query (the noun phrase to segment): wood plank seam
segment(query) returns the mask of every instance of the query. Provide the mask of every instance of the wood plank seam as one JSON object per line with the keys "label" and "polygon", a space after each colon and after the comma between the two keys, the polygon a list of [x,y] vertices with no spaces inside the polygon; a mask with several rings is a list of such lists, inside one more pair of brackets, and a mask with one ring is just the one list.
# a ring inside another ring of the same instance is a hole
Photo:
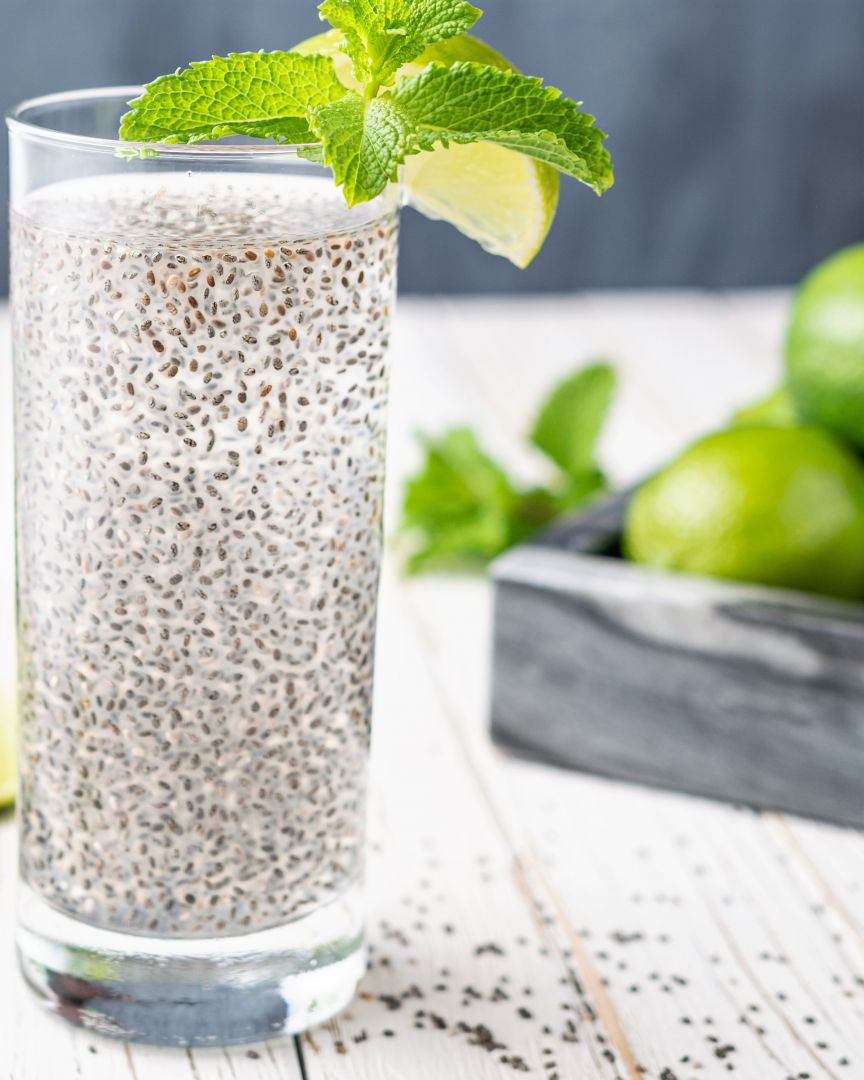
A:
{"label": "wood plank seam", "polygon": [[577,934],[567,919],[559,898],[544,874],[535,852],[529,852],[524,856],[515,858],[515,869],[527,897],[535,904],[537,895],[542,892],[547,899],[548,905],[554,914],[557,926],[565,936],[570,953],[578,967],[578,979],[574,977],[577,973],[568,965],[574,990],[602,1023],[610,1043],[614,1048],[632,1080],[642,1080],[642,1073],[626,1034],[619,1014],[598,973],[592,963]]}
{"label": "wood plank seam", "polygon": [[738,946],[735,936],[729,929],[716,906],[707,895],[704,900],[711,910],[716,924],[730,952],[735,958],[741,970],[745,973],[751,985],[768,1008],[786,1029],[793,1039],[807,1054],[822,1071],[825,1076],[835,1080],[842,1080],[802,1038],[783,1010],[779,1008],[773,998],[755,972]]}
{"label": "wood plank seam", "polygon": [[828,884],[810,858],[801,846],[785,815],[774,814],[767,816],[767,820],[775,826],[777,831],[785,838],[785,848],[817,885],[823,896],[825,902],[849,929],[855,939],[864,947],[864,933],[841,899],[833,893]]}

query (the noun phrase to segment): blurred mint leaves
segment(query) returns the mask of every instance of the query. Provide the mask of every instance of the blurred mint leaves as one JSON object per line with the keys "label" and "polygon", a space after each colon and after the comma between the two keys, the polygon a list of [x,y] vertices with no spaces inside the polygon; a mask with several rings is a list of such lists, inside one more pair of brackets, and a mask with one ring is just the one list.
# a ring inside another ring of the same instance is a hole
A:
{"label": "blurred mint leaves", "polygon": [[607,363],[596,363],[581,369],[560,383],[541,406],[531,431],[530,442],[550,459],[556,471],[548,487],[524,488],[484,451],[473,432],[466,427],[453,428],[437,438],[420,437],[425,454],[423,466],[405,485],[400,532],[406,537],[408,548],[407,569],[413,573],[436,570],[478,570],[508,548],[530,537],[557,517],[573,509],[605,489],[605,479],[596,461],[596,445],[615,392],[615,373]]}

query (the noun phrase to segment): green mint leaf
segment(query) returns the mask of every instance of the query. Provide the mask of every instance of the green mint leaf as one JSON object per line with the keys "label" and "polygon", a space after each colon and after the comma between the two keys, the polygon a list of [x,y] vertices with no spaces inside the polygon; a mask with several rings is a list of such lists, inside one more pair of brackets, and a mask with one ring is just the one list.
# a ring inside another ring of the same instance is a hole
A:
{"label": "green mint leaf", "polygon": [[120,132],[121,139],[140,142],[193,143],[238,134],[292,143],[316,142],[316,137],[309,127],[308,114],[310,109],[343,96],[345,88],[337,78],[332,58],[286,52],[232,54],[193,64],[187,69],[157,79],[146,86],[144,94],[130,103],[130,111],[122,118]]}
{"label": "green mint leaf", "polygon": [[407,564],[413,572],[438,567],[480,567],[512,543],[512,519],[518,496],[504,471],[480,448],[475,436],[469,429],[457,428],[449,431],[439,438],[422,440],[426,455],[423,467],[406,485],[403,506],[403,529],[412,533],[416,542],[414,553]]}
{"label": "green mint leaf", "polygon": [[578,104],[562,96],[560,90],[542,85],[542,80],[499,68],[470,62],[458,62],[448,66],[433,62],[418,75],[400,80],[393,92],[393,97],[417,128],[416,149],[430,150],[439,144],[490,141],[545,162],[587,184],[600,194],[614,181],[611,163],[603,142],[606,135],[595,125],[593,116],[581,111]]}
{"label": "green mint leaf", "polygon": [[462,0],[414,0],[410,5],[410,15],[405,25],[405,35],[388,58],[387,65],[382,74],[382,81],[387,81],[400,67],[415,60],[429,47],[443,41],[454,38],[470,29],[483,13],[480,9]]}
{"label": "green mint leaf", "polygon": [[595,364],[578,371],[556,387],[541,408],[531,435],[531,441],[575,481],[584,482],[585,477],[596,476],[595,451],[597,441],[614,394],[616,380],[614,371],[606,364]]}
{"label": "green mint leaf", "polygon": [[509,509],[514,499],[514,490],[505,472],[481,449],[473,432],[467,428],[454,428],[437,439],[420,438],[426,454],[425,467],[405,485],[404,520],[408,527],[433,528],[475,515],[479,508],[490,505],[505,510]]}
{"label": "green mint leaf", "polygon": [[370,79],[374,53],[379,52],[386,47],[389,34],[384,26],[377,27],[368,20],[366,15],[371,14],[374,6],[371,0],[325,0],[318,8],[320,19],[327,22],[342,34],[344,41],[344,50],[352,61],[356,80],[363,85]]}
{"label": "green mint leaf", "polygon": [[481,11],[464,0],[325,0],[319,7],[320,16],[341,32],[358,81],[364,84],[370,82],[375,86],[389,83],[399,68],[417,58],[428,46],[463,33],[471,27],[481,15]]}
{"label": "green mint leaf", "polygon": [[411,152],[413,133],[404,114],[387,95],[369,99],[349,91],[340,100],[315,108],[311,114],[311,123],[324,148],[324,162],[332,167],[336,182],[341,186],[349,207],[381,193],[388,182],[397,178],[398,167],[406,155]]}

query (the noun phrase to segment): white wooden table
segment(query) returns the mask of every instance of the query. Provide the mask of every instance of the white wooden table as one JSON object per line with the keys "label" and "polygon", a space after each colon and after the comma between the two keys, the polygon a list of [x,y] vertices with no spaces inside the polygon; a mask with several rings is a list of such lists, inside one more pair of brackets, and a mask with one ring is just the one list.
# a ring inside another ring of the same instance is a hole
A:
{"label": "white wooden table", "polygon": [[[369,872],[372,967],[350,1012],[301,1039],[222,1051],[165,1051],[106,1042],[43,1014],[20,982],[13,958],[14,836],[11,821],[0,823],[0,1080],[454,1080],[503,1078],[523,1072],[550,1080],[698,1080],[735,1075],[751,1080],[855,1080],[864,1076],[864,841],[862,835],[780,815],[764,815],[508,760],[490,747],[485,731],[490,595],[483,581],[435,577],[405,583],[391,561],[383,584]],[[602,455],[615,482],[631,481],[776,381],[786,298],[777,294],[713,295],[682,293],[568,297],[518,301],[405,301],[399,315],[392,413],[390,511],[397,504],[401,479],[418,461],[412,432],[464,420],[478,427],[490,449],[530,478],[542,465],[521,447],[521,435],[535,404],[557,375],[594,356],[610,357],[623,382]]]}

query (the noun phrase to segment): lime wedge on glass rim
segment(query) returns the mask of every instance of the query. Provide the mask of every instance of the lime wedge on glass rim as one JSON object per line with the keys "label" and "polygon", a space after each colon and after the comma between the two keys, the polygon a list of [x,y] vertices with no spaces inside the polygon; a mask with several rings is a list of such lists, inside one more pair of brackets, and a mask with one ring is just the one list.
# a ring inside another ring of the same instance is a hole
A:
{"label": "lime wedge on glass rim", "polygon": [[[520,268],[527,266],[541,248],[551,226],[558,203],[559,175],[553,167],[501,146],[483,142],[466,145],[453,145],[408,157],[403,171],[407,203],[431,219],[445,220],[493,254],[504,256]],[[416,74],[432,61],[447,63],[470,61],[515,71],[515,67],[488,44],[469,36],[461,36],[430,46],[417,60],[401,69],[400,75]],[[294,47],[296,52],[326,54],[333,58],[339,78],[348,88],[357,89],[350,60],[342,51],[342,35],[334,29],[311,38]]]}

